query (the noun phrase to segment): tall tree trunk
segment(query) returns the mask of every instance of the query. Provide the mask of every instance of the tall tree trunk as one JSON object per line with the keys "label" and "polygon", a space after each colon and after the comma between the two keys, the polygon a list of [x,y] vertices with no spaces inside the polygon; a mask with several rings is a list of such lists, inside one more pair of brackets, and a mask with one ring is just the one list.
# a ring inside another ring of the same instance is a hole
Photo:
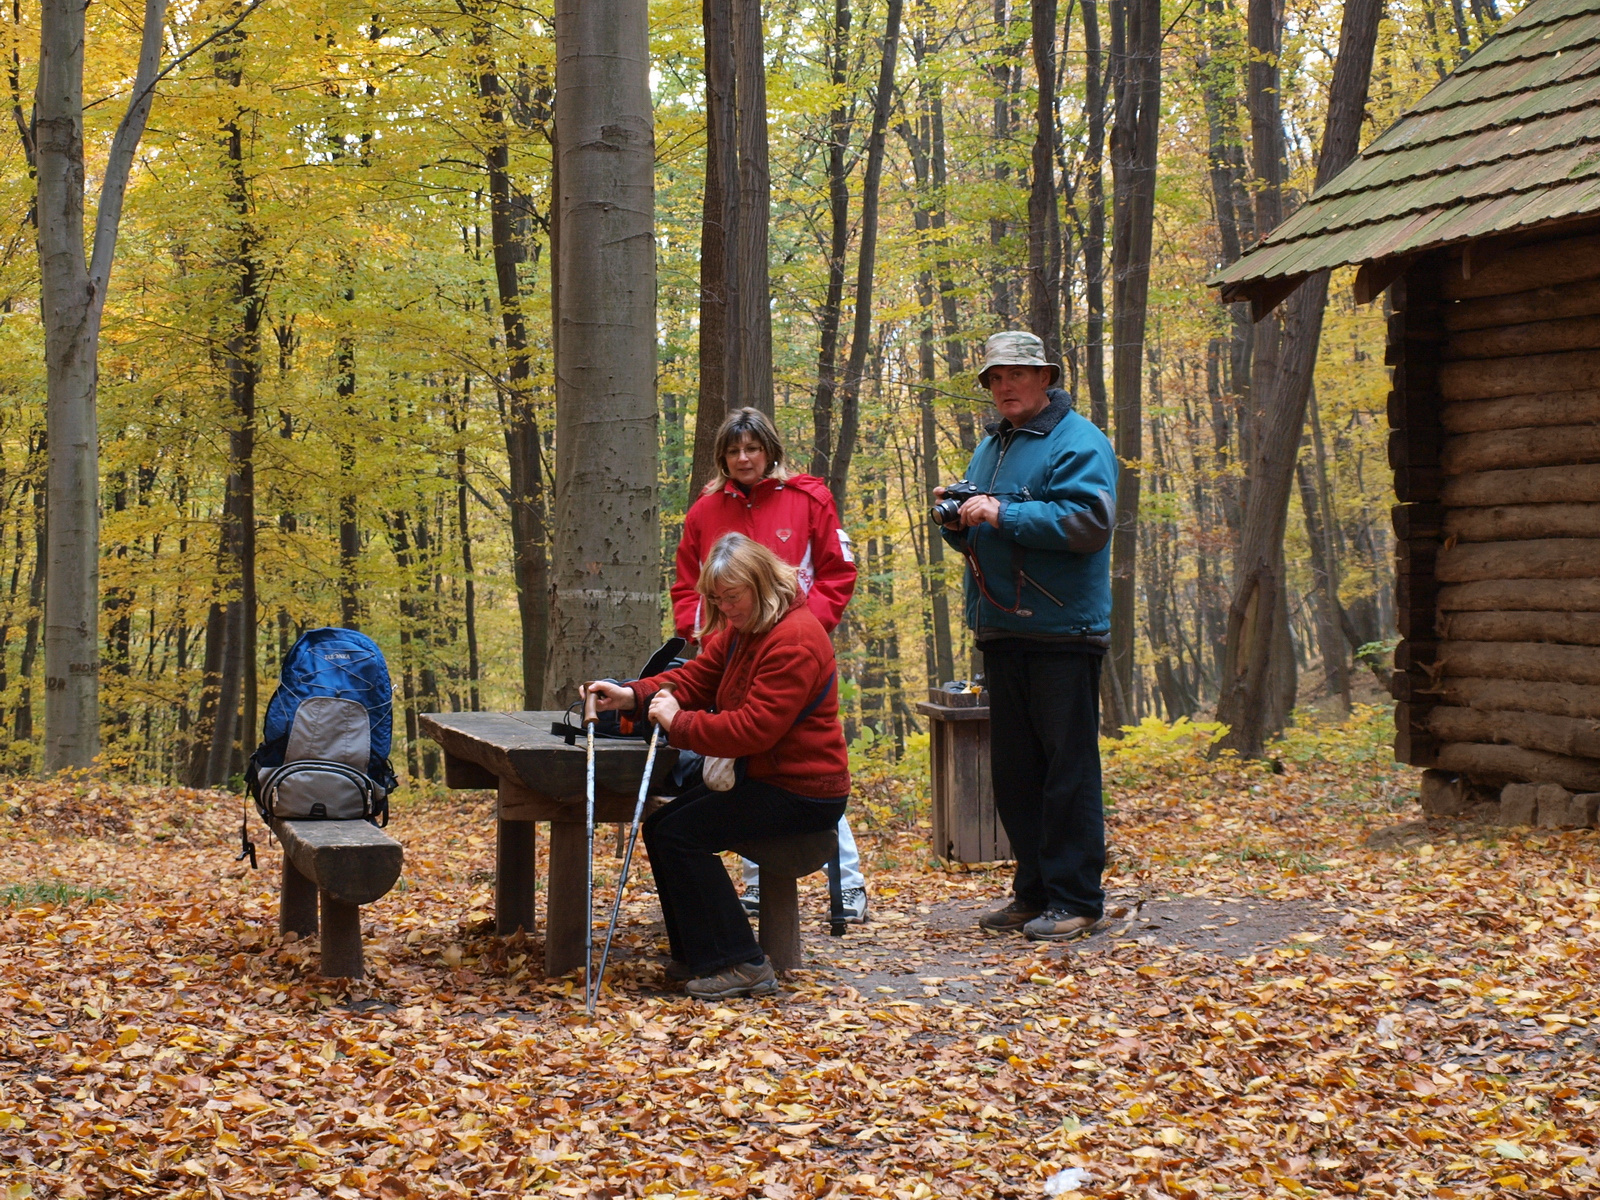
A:
{"label": "tall tree trunk", "polygon": [[703,38],[705,58],[707,147],[701,230],[699,332],[699,394],[689,495],[691,504],[718,469],[714,459],[715,436],[728,411],[741,406],[740,377],[741,330],[737,317],[739,284],[735,270],[740,219],[731,0],[702,0]]}
{"label": "tall tree trunk", "polygon": [[556,11],[560,245],[556,265],[561,291],[556,369],[558,463],[551,654],[545,694],[551,704],[571,702],[578,682],[633,668],[655,646],[660,630],[655,328],[654,155],[646,0],[620,0],[608,5],[559,0]]}
{"label": "tall tree trunk", "polygon": [[455,454],[456,482],[456,512],[464,589],[464,619],[468,656],[468,709],[475,712],[481,709],[480,683],[481,673],[478,638],[475,575],[469,514],[469,485],[467,467],[467,415],[470,410],[471,375],[466,373],[463,377],[463,390],[453,429],[458,438]]}
{"label": "tall tree trunk", "polygon": [[859,401],[862,377],[871,338],[873,293],[879,218],[879,192],[886,146],[886,132],[894,91],[894,74],[904,0],[888,0],[887,17],[873,110],[864,181],[860,241],[851,347],[840,399],[841,420],[836,450],[830,462],[828,480],[838,511],[845,511],[844,499],[859,420]]}
{"label": "tall tree trunk", "polygon": [[45,599],[46,771],[91,766],[99,750],[98,675],[98,441],[96,404],[99,332],[129,172],[152,103],[162,44],[165,0],[146,0],[140,54],[127,109],[117,130],[103,171],[92,258],[86,258],[83,81],[86,6],[74,0],[42,0],[40,7],[40,58],[35,110],[38,236],[47,385],[49,547]]}
{"label": "tall tree trunk", "polygon": [[1116,76],[1114,120],[1110,144],[1113,174],[1113,395],[1115,404],[1114,447],[1122,465],[1118,481],[1116,523],[1112,541],[1112,621],[1108,728],[1115,730],[1134,721],[1134,645],[1140,476],[1136,465],[1142,456],[1142,375],[1154,213],[1161,79],[1160,70],[1161,24],[1159,0],[1112,0],[1112,61],[1124,64]]}
{"label": "tall tree trunk", "polygon": [[[1008,190],[1011,171],[1006,154],[1016,119],[1015,98],[1018,85],[1017,70],[1014,61],[1021,47],[1009,43],[1011,19],[1010,0],[993,0],[993,17],[998,44],[998,55],[989,70],[996,91],[993,106],[993,144],[998,151],[993,169],[996,195],[1001,196]],[[992,253],[992,306],[1000,329],[1012,329],[1016,316],[1011,264],[1006,261],[1001,249],[1010,232],[1010,222],[1001,214],[990,218],[990,242]]]}
{"label": "tall tree trunk", "polygon": [[[1218,716],[1230,729],[1217,746],[1259,758],[1269,738],[1281,731],[1270,675],[1287,636],[1283,551],[1284,529],[1325,305],[1328,276],[1326,271],[1311,276],[1290,298],[1281,349],[1274,345],[1271,369],[1263,372],[1259,341],[1251,398],[1261,420],[1248,470],[1252,477],[1237,559]],[[1320,187],[1354,158],[1365,105],[1382,0],[1351,0],[1345,6],[1317,176]],[[1276,108],[1276,91],[1264,97],[1264,103]]]}
{"label": "tall tree trunk", "polygon": [[1028,289],[1029,329],[1044,342],[1047,361],[1061,361],[1060,299],[1061,237],[1055,185],[1055,167],[1057,156],[1057,125],[1055,107],[1056,55],[1055,49],[1057,6],[1055,0],[1034,0],[1031,7],[1032,53],[1036,77],[1035,136],[1032,151],[1032,175],[1029,200]]}
{"label": "tall tree trunk", "polygon": [[1099,21],[1098,0],[1082,0],[1086,63],[1085,96],[1087,142],[1085,160],[1087,221],[1082,240],[1085,278],[1085,375],[1090,404],[1089,418],[1103,430],[1110,428],[1104,364],[1104,334],[1105,318],[1104,277],[1105,221],[1104,166],[1107,73],[1103,61]]}
{"label": "tall tree trunk", "polygon": [[513,553],[521,634],[523,703],[527,709],[539,709],[543,701],[550,623],[544,488],[540,457],[540,435],[533,393],[527,332],[517,268],[526,251],[517,235],[506,126],[504,88],[494,60],[489,22],[482,18],[474,28],[474,43],[478,50],[478,87],[487,136],[485,163],[490,193],[491,239],[501,323],[506,352],[504,436],[507,450]]}
{"label": "tall tree trunk", "polygon": [[771,416],[774,410],[769,268],[769,231],[771,214],[764,42],[761,0],[732,0],[736,111],[738,147],[738,187],[737,320],[740,330],[739,392],[742,404],[756,407]]}
{"label": "tall tree trunk", "polygon": [[[337,449],[342,487],[339,498],[339,599],[341,624],[348,629],[359,629],[362,621],[361,593],[357,573],[361,550],[359,518],[359,499],[356,480],[357,452],[351,432],[361,418],[355,403],[356,386],[354,338],[342,338],[338,346],[336,392],[341,402],[341,416],[350,426],[338,439]],[[348,304],[354,301],[354,289],[347,289],[344,298]]]}
{"label": "tall tree trunk", "polygon": [[849,31],[852,17],[848,0],[836,0],[829,52],[831,81],[836,101],[831,111],[826,162],[830,218],[827,289],[819,324],[818,380],[813,405],[813,446],[809,472],[825,480],[830,476],[834,442],[833,417],[838,384],[837,365],[849,236],[849,201],[847,157],[852,128],[851,107],[844,90],[848,79]]}
{"label": "tall tree trunk", "polygon": [[1296,467],[1297,479],[1311,562],[1316,618],[1317,641],[1322,658],[1324,681],[1329,695],[1337,698],[1343,710],[1348,712],[1351,702],[1351,687],[1347,648],[1345,644],[1336,580],[1332,566],[1329,541],[1322,519],[1322,509],[1314,479],[1312,464],[1303,453]]}

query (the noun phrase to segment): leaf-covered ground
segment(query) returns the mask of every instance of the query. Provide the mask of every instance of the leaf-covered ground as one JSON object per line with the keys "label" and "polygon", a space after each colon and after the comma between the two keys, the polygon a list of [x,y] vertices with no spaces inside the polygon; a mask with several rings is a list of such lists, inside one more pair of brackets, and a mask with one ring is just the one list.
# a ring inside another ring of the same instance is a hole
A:
{"label": "leaf-covered ground", "polygon": [[980,936],[970,920],[1005,889],[1003,872],[938,869],[914,828],[870,830],[870,815],[908,810],[903,784],[868,781],[862,815],[878,921],[837,941],[814,931],[821,895],[804,892],[811,960],[776,999],[703,1008],[666,989],[650,957],[657,930],[647,871],[630,888],[622,963],[594,1021],[569,982],[538,978],[539,944],[485,937],[493,849],[488,807],[473,794],[412,798],[391,827],[408,846],[403,888],[368,908],[370,981],[347,989],[316,977],[314,948],[280,943],[275,926],[277,850],[252,874],[233,863],[237,798],[89,782],[0,786],[0,1196],[766,1196],[1031,1196],[1069,1166],[1084,1196],[1593,1195],[1600,1191],[1596,835],[1435,826],[1423,844],[1386,852],[1363,848],[1367,833],[1416,816],[1412,773],[1388,764],[1379,716],[1364,712],[1346,727],[1294,734],[1274,770],[1203,761],[1204,730],[1143,728],[1109,761],[1116,922],[1092,942],[1062,949]]}

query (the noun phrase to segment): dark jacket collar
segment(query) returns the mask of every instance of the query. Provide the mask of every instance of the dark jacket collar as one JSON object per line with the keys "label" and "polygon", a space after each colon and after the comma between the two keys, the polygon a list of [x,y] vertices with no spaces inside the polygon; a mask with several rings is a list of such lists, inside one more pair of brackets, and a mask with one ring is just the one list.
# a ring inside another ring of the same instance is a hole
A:
{"label": "dark jacket collar", "polygon": [[1064,390],[1059,388],[1050,388],[1047,393],[1050,403],[1029,421],[1020,427],[1013,427],[1010,421],[1005,419],[987,424],[984,429],[989,435],[1003,434],[1017,428],[1041,435],[1048,435],[1073,409],[1072,397]]}

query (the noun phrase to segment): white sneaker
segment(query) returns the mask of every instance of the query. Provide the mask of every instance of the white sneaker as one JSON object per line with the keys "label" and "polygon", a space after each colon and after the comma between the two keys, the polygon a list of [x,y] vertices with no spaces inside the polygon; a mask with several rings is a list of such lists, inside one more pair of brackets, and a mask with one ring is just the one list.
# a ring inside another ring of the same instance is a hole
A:
{"label": "white sneaker", "polygon": [[869,912],[869,901],[865,887],[844,888],[841,897],[847,923],[863,924],[867,923]]}
{"label": "white sneaker", "polygon": [[757,885],[749,885],[745,890],[740,899],[747,916],[754,918],[759,917],[760,911],[759,889]]}

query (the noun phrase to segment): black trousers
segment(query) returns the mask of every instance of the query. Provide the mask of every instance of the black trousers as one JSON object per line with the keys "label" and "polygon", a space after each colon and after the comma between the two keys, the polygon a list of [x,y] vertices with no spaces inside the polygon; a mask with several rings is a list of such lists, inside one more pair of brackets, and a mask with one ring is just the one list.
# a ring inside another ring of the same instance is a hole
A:
{"label": "black trousers", "polygon": [[672,958],[704,976],[735,964],[760,960],[762,953],[729,875],[718,854],[744,842],[833,829],[845,811],[846,799],[814,800],[748,777],[726,793],[695,786],[648,817],[642,830],[668,934]]}
{"label": "black trousers", "polygon": [[1086,653],[983,648],[990,712],[991,768],[997,810],[1016,859],[1014,896],[1029,908],[1065,910],[1077,916],[1101,917],[1104,898],[1101,881],[1106,859],[1101,771],[1098,745],[1100,656]]}

